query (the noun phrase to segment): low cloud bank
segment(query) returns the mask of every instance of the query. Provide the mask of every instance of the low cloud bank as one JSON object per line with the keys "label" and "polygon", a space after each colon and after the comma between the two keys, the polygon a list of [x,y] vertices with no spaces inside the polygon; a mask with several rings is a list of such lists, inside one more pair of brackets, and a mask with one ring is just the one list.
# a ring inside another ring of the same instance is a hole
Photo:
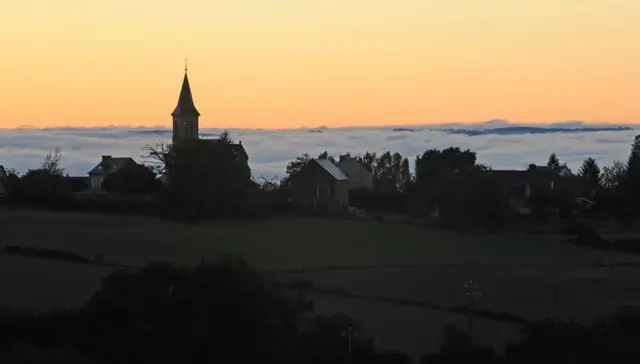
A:
{"label": "low cloud bank", "polygon": [[[427,149],[434,148],[441,149],[451,146],[477,151],[479,162],[487,164],[496,169],[523,169],[530,163],[545,164],[550,153],[555,152],[563,162],[567,162],[570,168],[576,170],[586,157],[594,157],[601,166],[610,164],[615,160],[626,160],[632,142],[637,130],[555,132],[531,134],[483,134],[470,136],[463,133],[454,134],[436,130],[444,128],[478,129],[515,126],[499,121],[491,121],[487,123],[468,125],[453,124],[421,127],[401,126],[333,129],[327,128],[284,130],[229,130],[233,139],[241,140],[250,157],[250,165],[254,175],[283,175],[287,162],[304,153],[316,155],[326,150],[333,155],[349,152],[359,154],[366,151],[381,152],[388,150],[400,153],[413,159]],[[101,155],[130,156],[139,161],[143,161],[141,147],[161,141],[170,142],[172,130],[159,128],[130,128],[106,127],[102,128],[65,128],[0,130],[0,165],[22,172],[39,166],[45,154],[56,147],[62,148],[62,165],[70,175],[84,175],[99,162]],[[547,128],[587,127],[580,122],[566,122],[543,126]],[[217,129],[201,129],[201,135],[205,138],[214,138],[223,130]],[[588,125],[590,128],[603,126]]]}

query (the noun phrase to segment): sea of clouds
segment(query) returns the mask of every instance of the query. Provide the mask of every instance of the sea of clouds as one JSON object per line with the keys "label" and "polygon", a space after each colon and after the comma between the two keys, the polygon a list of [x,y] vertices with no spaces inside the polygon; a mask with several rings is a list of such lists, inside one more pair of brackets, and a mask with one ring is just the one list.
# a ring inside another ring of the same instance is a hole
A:
{"label": "sea of clouds", "polygon": [[[586,157],[594,157],[600,165],[609,165],[615,160],[626,160],[631,142],[639,130],[593,131],[594,125],[575,122],[566,122],[553,124],[515,124],[498,121],[468,125],[447,125],[333,128],[277,130],[261,130],[229,129],[232,139],[241,141],[250,157],[249,162],[254,176],[283,175],[287,162],[305,153],[315,156],[326,150],[336,156],[343,153],[360,154],[366,151],[377,152],[391,151],[400,153],[414,160],[416,156],[431,148],[441,149],[451,146],[477,151],[479,163],[487,164],[496,169],[523,169],[530,163],[545,164],[550,152],[554,152],[575,171]],[[96,128],[0,129],[0,164],[22,173],[31,168],[38,167],[48,151],[60,146],[62,153],[62,165],[69,175],[84,175],[98,163],[102,155],[120,157],[131,156],[139,162],[143,162],[141,147],[161,141],[170,142],[172,130],[165,128],[140,128],[104,127]],[[492,133],[490,129],[519,126],[535,126],[559,130],[531,134],[516,131],[507,135]],[[487,130],[484,134],[471,136],[460,133],[442,132],[443,128]],[[201,129],[201,137],[214,138],[221,133],[222,129]],[[569,128],[577,128],[569,133],[560,129]]]}

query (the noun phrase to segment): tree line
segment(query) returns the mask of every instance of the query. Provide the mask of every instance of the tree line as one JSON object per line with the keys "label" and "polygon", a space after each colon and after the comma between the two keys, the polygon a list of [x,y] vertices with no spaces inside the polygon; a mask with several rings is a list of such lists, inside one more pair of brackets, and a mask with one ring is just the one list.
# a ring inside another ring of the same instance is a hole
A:
{"label": "tree line", "polygon": [[[250,216],[262,214],[257,185],[251,180],[251,172],[247,164],[240,161],[229,146],[233,141],[225,131],[216,142],[188,143],[175,146],[164,143],[143,147],[145,164],[128,164],[107,175],[101,187],[109,193],[104,198],[74,197],[74,183],[61,166],[61,150],[57,149],[48,153],[39,167],[20,175],[13,170],[8,170],[7,203],[11,206],[21,206],[55,208],[66,210],[97,210],[103,212],[142,213],[159,215],[177,220],[195,222],[200,219],[214,217]],[[164,183],[157,178],[160,173],[171,177]]]}
{"label": "tree line", "polygon": [[[381,210],[424,216],[437,210],[438,216],[468,221],[482,226],[503,223],[510,217],[510,185],[493,175],[491,166],[479,163],[476,152],[453,146],[442,150],[430,149],[415,157],[414,174],[410,172],[409,159],[399,153],[389,151],[379,154],[369,152],[353,155],[348,152],[335,158],[326,151],[315,157],[336,162],[345,157],[353,157],[372,173],[375,179],[388,177],[395,181],[399,188],[393,200],[374,192],[352,191],[350,201],[357,207],[374,207]],[[555,211],[566,217],[577,207],[577,198],[585,198],[594,204],[594,212],[604,217],[628,219],[637,214],[640,200],[640,135],[634,138],[627,161],[615,161],[609,166],[600,167],[594,158],[587,157],[575,173],[552,152],[544,166],[561,175],[564,179],[575,183],[560,184],[554,188],[538,186],[523,206],[530,208],[535,218],[544,219]],[[271,189],[286,184],[291,175],[301,170],[313,158],[308,154],[304,154],[288,163],[285,177],[278,183],[273,181],[263,184]],[[539,171],[541,166],[532,163],[521,170],[534,172]],[[388,201],[382,204],[360,202],[366,200],[371,202],[377,199]]]}
{"label": "tree line", "polygon": [[[39,168],[31,169],[21,176],[9,169],[8,178],[8,204],[69,209],[96,209],[108,211],[153,213],[191,222],[210,217],[261,216],[291,209],[287,187],[288,179],[313,159],[308,153],[289,161],[285,169],[286,176],[281,180],[255,179],[252,175],[249,166],[239,160],[229,145],[234,142],[225,131],[216,143],[190,143],[177,146],[161,143],[143,148],[144,165],[132,164],[107,175],[102,187],[113,196],[152,195],[152,201],[146,201],[113,197],[111,202],[79,202],[72,198],[74,186],[61,167],[61,151],[57,149],[47,154]],[[375,192],[352,191],[355,208],[389,210],[418,217],[430,214],[437,210],[439,216],[472,222],[481,226],[503,223],[509,216],[510,187],[495,177],[490,166],[478,163],[476,152],[454,146],[441,150],[429,149],[416,157],[414,163],[414,173],[410,173],[410,159],[396,152],[352,154],[346,153],[335,158],[326,151],[315,157],[336,162],[341,158],[353,157],[373,174],[374,179],[389,179],[398,187],[398,191],[381,195]],[[527,203],[536,217],[543,218],[554,210],[566,215],[575,205],[576,197],[584,197],[596,203],[596,211],[603,216],[627,219],[637,214],[640,200],[640,136],[635,136],[627,162],[616,161],[610,166],[600,167],[594,158],[586,158],[573,178],[579,181],[578,188],[536,189]],[[570,170],[553,152],[545,165],[555,171]],[[159,174],[170,176],[164,185],[157,178]],[[538,166],[531,164],[525,169],[536,170]]]}

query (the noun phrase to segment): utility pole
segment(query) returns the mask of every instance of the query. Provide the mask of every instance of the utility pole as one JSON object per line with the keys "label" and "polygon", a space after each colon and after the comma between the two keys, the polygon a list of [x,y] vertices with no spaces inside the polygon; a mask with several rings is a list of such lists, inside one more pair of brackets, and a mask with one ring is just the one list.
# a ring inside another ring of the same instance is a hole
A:
{"label": "utility pole", "polygon": [[482,293],[477,290],[477,286],[471,279],[465,286],[465,294],[468,300],[468,328],[470,337],[472,337],[472,333],[474,324],[474,315],[473,311],[475,310],[475,303],[476,305],[475,297],[482,296]]}
{"label": "utility pole", "polygon": [[353,329],[351,325],[349,325],[347,330],[346,332],[342,332],[341,336],[346,336],[348,340],[348,351],[347,364],[352,364],[352,339],[355,335],[357,338],[358,334],[353,332]]}

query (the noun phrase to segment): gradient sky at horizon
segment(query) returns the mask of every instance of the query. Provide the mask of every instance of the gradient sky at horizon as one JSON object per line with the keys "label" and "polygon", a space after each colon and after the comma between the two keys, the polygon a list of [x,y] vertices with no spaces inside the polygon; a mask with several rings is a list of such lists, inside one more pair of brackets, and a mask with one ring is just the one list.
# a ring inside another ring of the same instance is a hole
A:
{"label": "gradient sky at horizon", "polygon": [[203,127],[284,128],[307,126],[383,125],[481,121],[500,118],[523,122],[550,122],[568,120],[626,123],[640,122],[640,40],[640,0],[307,0],[104,0],[96,1],[74,0],[0,0],[0,71],[0,129],[21,126],[86,126],[119,125],[138,126],[169,125],[183,75],[184,56],[189,57],[189,76]]}

